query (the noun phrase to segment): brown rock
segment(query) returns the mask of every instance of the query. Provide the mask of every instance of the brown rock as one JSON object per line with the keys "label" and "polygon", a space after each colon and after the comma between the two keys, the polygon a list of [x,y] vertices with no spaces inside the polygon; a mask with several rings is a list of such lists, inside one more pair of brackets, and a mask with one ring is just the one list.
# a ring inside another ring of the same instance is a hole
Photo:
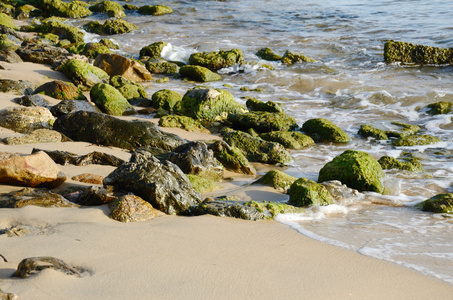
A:
{"label": "brown rock", "polygon": [[134,222],[145,221],[153,218],[157,216],[157,210],[153,208],[151,204],[139,197],[134,195],[124,195],[113,202],[108,206],[111,210],[109,217],[115,220],[122,222]]}
{"label": "brown rock", "polygon": [[40,186],[50,188],[54,188],[62,184],[66,179],[66,175],[62,172],[59,169],[52,159],[45,152],[37,152],[39,153],[24,156],[14,155],[10,153],[0,153],[0,182],[2,183],[24,185],[24,186],[35,187]]}
{"label": "brown rock", "polygon": [[67,200],[60,195],[49,191],[45,189],[37,188],[25,188],[18,191],[2,194],[0,194],[0,208],[19,208],[30,205],[38,206],[43,207],[78,207],[78,205],[71,202]]}
{"label": "brown rock", "polygon": [[48,82],[36,88],[33,94],[37,94],[42,93],[51,97],[61,100],[79,100],[86,99],[80,90],[74,84],[58,80]]}
{"label": "brown rock", "polygon": [[99,186],[92,186],[85,189],[78,199],[77,203],[86,206],[95,206],[102,205],[110,203],[115,200],[119,197],[124,195],[123,193],[119,193],[115,192],[112,186],[101,187]]}
{"label": "brown rock", "polygon": [[146,68],[146,67],[135,61],[133,61],[123,56],[116,54],[99,54],[96,58],[94,64],[95,66],[104,70],[110,76],[120,75],[126,78],[136,81],[145,81],[152,80],[151,74]]}
{"label": "brown rock", "polygon": [[26,278],[35,274],[43,270],[48,268],[60,271],[65,273],[69,275],[74,275],[81,276],[81,272],[75,268],[71,266],[59,259],[52,257],[33,257],[24,259],[20,262],[16,271],[12,276],[15,277]]}
{"label": "brown rock", "polygon": [[99,185],[103,184],[103,182],[104,176],[93,174],[88,173],[84,173],[72,177],[71,179],[77,181],[85,183],[95,184],[99,184]]}
{"label": "brown rock", "polygon": [[22,133],[30,133],[35,130],[44,128],[48,129],[52,129],[52,125],[55,119],[48,109],[41,107],[16,107],[12,108],[7,108],[0,111],[0,126]]}

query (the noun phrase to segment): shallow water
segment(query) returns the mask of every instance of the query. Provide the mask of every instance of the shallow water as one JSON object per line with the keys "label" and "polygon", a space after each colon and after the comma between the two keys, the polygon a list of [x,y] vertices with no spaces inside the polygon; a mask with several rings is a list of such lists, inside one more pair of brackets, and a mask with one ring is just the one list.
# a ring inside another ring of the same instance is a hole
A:
{"label": "shallow water", "polygon": [[[240,103],[244,101],[241,97],[252,96],[264,101],[270,100],[283,103],[287,113],[295,118],[301,126],[307,119],[323,117],[330,120],[347,132],[354,140],[346,145],[322,144],[292,153],[295,158],[287,172],[294,176],[316,180],[320,168],[334,157],[348,149],[363,150],[378,158],[384,155],[400,156],[405,150],[422,159],[426,172],[421,174],[387,171],[385,183],[388,195],[381,196],[370,193],[360,200],[344,203],[328,208],[315,208],[304,215],[282,215],[277,219],[296,228],[302,233],[329,243],[345,246],[364,254],[400,263],[449,282],[453,283],[453,222],[451,217],[421,212],[412,206],[440,192],[453,192],[453,114],[433,116],[426,114],[423,109],[427,104],[438,101],[453,101],[453,66],[420,66],[383,63],[383,45],[386,40],[398,40],[446,48],[453,47],[453,34],[451,1],[397,0],[354,1],[346,0],[303,1],[299,0],[258,0],[232,1],[159,1],[174,8],[175,13],[159,17],[141,16],[135,13],[129,14],[126,19],[138,26],[140,30],[112,38],[121,46],[119,52],[137,57],[142,47],[157,41],[165,41],[172,44],[165,49],[164,56],[171,60],[186,61],[191,53],[196,52],[238,48],[243,51],[247,64],[220,70],[224,80],[209,85],[221,88],[226,83],[232,86],[229,90]],[[361,124],[383,120],[396,121],[420,125],[422,133],[435,135],[443,139],[442,143],[420,147],[393,147],[388,143],[358,138],[357,132]],[[288,49],[314,58],[316,62],[287,67],[279,63],[261,61],[255,54],[262,47],[269,47],[281,55]],[[183,93],[195,84],[191,82],[170,79],[170,83],[146,85],[150,95],[163,87]],[[242,86],[265,89],[261,93],[239,91]],[[148,1],[130,1],[136,5],[148,4]],[[261,67],[262,62],[272,66],[274,70]],[[88,39],[97,40],[100,36],[90,35]],[[105,16],[93,16],[88,19],[101,18]]]}

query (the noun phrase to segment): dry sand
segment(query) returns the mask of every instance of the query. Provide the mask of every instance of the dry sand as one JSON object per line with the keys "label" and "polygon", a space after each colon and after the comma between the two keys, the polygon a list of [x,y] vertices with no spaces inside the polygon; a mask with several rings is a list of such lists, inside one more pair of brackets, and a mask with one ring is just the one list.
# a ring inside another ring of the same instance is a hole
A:
{"label": "dry sand", "polygon": [[[258,299],[453,299],[453,285],[430,278],[411,270],[347,250],[324,244],[306,237],[286,226],[273,221],[261,221],[255,222],[209,216],[190,217],[161,216],[145,222],[126,224],[108,219],[106,207],[86,208],[42,208],[30,206],[19,209],[0,209],[0,229],[18,225],[30,225],[39,229],[37,233],[19,237],[0,236],[0,251],[10,262],[0,262],[0,289],[15,293],[22,299]],[[22,259],[36,256],[54,256],[85,270],[85,277],[79,278],[48,269],[29,279],[19,279],[10,277]],[[0,151],[30,154],[33,147],[56,150],[67,150],[81,155],[94,151],[102,151],[128,160],[129,152],[120,149],[77,142],[16,146],[0,145]],[[61,79],[61,75],[46,66],[25,63],[10,65],[0,72],[1,78],[24,79],[40,84],[51,79]],[[94,165],[85,167],[67,166],[60,167],[69,177],[87,172],[106,176],[114,167]],[[259,187],[249,187],[239,192],[256,199],[264,197],[275,199],[283,196],[272,190]],[[16,95],[0,93],[0,108],[17,105],[11,101]],[[193,134],[171,129],[189,139],[213,139],[211,135]],[[18,134],[0,127],[0,138]],[[16,190],[21,187],[1,185],[0,193]],[[230,189],[238,188],[237,182],[230,182],[226,187]],[[63,187],[79,183],[69,180]],[[246,176],[244,180],[250,181],[253,177]]]}

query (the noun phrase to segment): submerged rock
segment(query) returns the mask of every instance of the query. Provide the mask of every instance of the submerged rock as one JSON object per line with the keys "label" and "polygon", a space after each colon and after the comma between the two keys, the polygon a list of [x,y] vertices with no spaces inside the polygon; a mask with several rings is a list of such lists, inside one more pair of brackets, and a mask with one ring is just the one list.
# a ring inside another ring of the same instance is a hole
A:
{"label": "submerged rock", "polygon": [[179,74],[184,77],[188,78],[191,80],[201,82],[208,82],[221,80],[223,78],[218,74],[213,72],[207,68],[201,66],[193,65],[183,65],[179,70]]}
{"label": "submerged rock", "polygon": [[172,13],[174,12],[170,7],[163,5],[146,5],[139,7],[138,12],[143,15],[149,15],[158,16]]}
{"label": "submerged rock", "polygon": [[358,132],[359,135],[365,138],[371,137],[376,139],[377,140],[388,140],[388,137],[384,130],[379,129],[372,126],[368,124],[362,124]]}
{"label": "submerged rock", "polygon": [[145,57],[149,57],[149,59],[156,59],[160,58],[164,47],[168,45],[166,42],[160,41],[151,44],[142,48],[139,53],[140,58]]}
{"label": "submerged rock", "polygon": [[61,133],[53,130],[45,129],[37,129],[27,135],[22,136],[8,137],[2,140],[5,144],[10,145],[21,145],[25,144],[46,143],[56,143],[61,142],[63,138]]}
{"label": "submerged rock", "polygon": [[298,207],[302,207],[312,205],[328,205],[333,204],[333,200],[329,192],[324,186],[313,181],[305,178],[299,178],[291,184],[289,191],[290,199],[287,203]]}
{"label": "submerged rock", "polygon": [[453,64],[453,49],[445,49],[421,45],[416,45],[411,43],[405,42],[389,41],[384,44],[384,60],[387,62],[399,62],[411,64]]}
{"label": "submerged rock", "polygon": [[391,137],[395,137],[398,138],[407,136],[412,135],[420,131],[420,127],[417,125],[407,124],[399,122],[393,121],[392,122],[388,121],[383,121],[373,125],[367,124],[361,125],[361,126],[358,132],[359,135],[365,138],[372,137],[378,140],[387,140]]}
{"label": "submerged rock", "polygon": [[70,275],[81,276],[81,271],[59,259],[52,257],[30,257],[22,260],[19,264],[16,271],[12,276],[15,277],[26,278],[36,274],[43,270],[48,269],[53,269],[64,273]]}
{"label": "submerged rock", "polygon": [[96,104],[102,111],[108,114],[117,116],[134,114],[135,110],[131,104],[122,95],[119,91],[112,86],[108,84],[100,83],[96,83],[92,88],[90,92],[90,97],[92,102]]}
{"label": "submerged rock", "polygon": [[442,114],[446,114],[452,111],[453,107],[453,103],[444,101],[439,101],[441,102],[432,103],[427,106],[427,112],[432,115]]}
{"label": "submerged rock", "polygon": [[49,191],[47,189],[33,188],[24,188],[24,189],[17,191],[4,194],[0,194],[0,208],[20,208],[25,206],[32,205],[42,207],[77,207],[79,206],[67,200],[60,195]]}
{"label": "submerged rock", "polygon": [[84,62],[80,60],[75,59],[71,59],[59,67],[57,70],[63,73],[71,79],[75,83],[77,87],[83,90],[88,90],[92,88],[96,84],[105,81],[109,80],[109,76],[106,72],[99,68]]}
{"label": "submerged rock", "polygon": [[146,62],[146,67],[150,73],[155,74],[178,74],[180,71],[180,67],[175,63],[169,62],[162,59],[159,59],[155,61],[150,61]]}
{"label": "submerged rock", "polygon": [[446,193],[444,194],[439,194],[434,196],[429,199],[424,201],[417,205],[424,211],[426,211],[438,213],[444,213],[453,214],[453,193]]}
{"label": "submerged rock", "polygon": [[105,53],[97,56],[95,60],[94,65],[105,71],[109,76],[121,75],[123,77],[130,79],[134,81],[147,81],[153,79],[147,68],[136,61],[133,61],[123,56],[117,54],[113,54]]}
{"label": "submerged rock", "polygon": [[423,172],[424,169],[422,164],[420,160],[416,158],[402,158],[401,160],[397,160],[396,158],[389,156],[382,156],[378,161],[382,168],[383,169],[393,169],[406,170],[412,172]]}
{"label": "submerged rock", "polygon": [[210,52],[196,53],[191,54],[189,58],[189,65],[196,65],[204,67],[214,71],[241,63],[243,62],[243,55],[241,50],[237,49],[233,49],[229,51],[222,51],[224,50]]}
{"label": "submerged rock", "polygon": [[137,196],[133,195],[125,195],[115,200],[109,204],[110,211],[109,216],[112,219],[122,222],[126,223],[131,222],[137,222],[149,220],[157,216],[158,211],[152,207],[152,205],[141,198]]}
{"label": "submerged rock", "polygon": [[270,170],[272,171],[268,171],[265,175],[255,182],[253,183],[257,183],[273,187],[275,189],[281,190],[285,192],[289,189],[292,184],[298,179],[294,177],[289,175],[288,175],[281,171],[277,170]]}
{"label": "submerged rock", "polygon": [[231,171],[244,174],[255,175],[257,170],[253,167],[250,163],[241,151],[241,150],[235,147],[232,147],[223,141],[217,141],[208,147],[213,151],[216,158],[225,168]]}
{"label": "submerged rock", "polygon": [[282,56],[281,56],[276,53],[271,49],[266,47],[259,50],[256,54],[259,57],[265,60],[272,61],[280,61],[282,58]]}
{"label": "submerged rock", "polygon": [[66,48],[68,51],[75,54],[84,55],[89,58],[91,58],[95,59],[99,54],[112,53],[113,53],[111,49],[105,45],[101,43],[84,43],[80,42],[80,43],[73,44]]}
{"label": "submerged rock", "polygon": [[228,119],[232,124],[234,128],[242,130],[246,130],[251,128],[259,132],[284,131],[290,131],[296,129],[298,126],[294,118],[291,117],[282,112],[278,113],[274,113],[261,111],[253,111],[255,112],[241,113],[231,113],[228,115]]}
{"label": "submerged rock", "polygon": [[301,53],[294,53],[287,50],[284,54],[281,60],[284,64],[289,65],[287,66],[292,65],[296,63],[309,62],[314,62],[315,60],[306,56]]}
{"label": "submerged rock", "polygon": [[293,131],[273,131],[265,133],[259,135],[263,140],[280,143],[286,148],[295,149],[301,149],[315,144],[312,138],[299,132]]}
{"label": "submerged rock", "polygon": [[41,107],[13,107],[0,110],[0,126],[22,133],[30,133],[37,129],[52,129],[52,125],[55,119],[48,109]]}
{"label": "submerged rock", "polygon": [[87,173],[84,173],[71,177],[72,180],[85,183],[92,184],[96,184],[101,185],[105,176],[95,174]]}
{"label": "submerged rock", "polygon": [[337,126],[330,121],[322,118],[318,118],[316,119],[311,119],[305,122],[302,127],[302,131],[311,137],[312,137],[315,142],[329,142],[344,143],[348,143],[350,140],[349,136],[342,130]]}
{"label": "submerged rock", "polygon": [[392,141],[392,145],[397,146],[410,146],[423,145],[427,145],[441,142],[443,141],[439,138],[434,136],[428,135],[411,135],[409,136],[401,137],[397,139]]}
{"label": "submerged rock", "polygon": [[361,151],[348,150],[335,157],[332,161],[328,163],[320,170],[319,175],[318,182],[321,182],[333,180],[338,180],[349,187],[362,191],[371,191],[379,193],[383,193],[383,186],[381,182],[381,179],[384,175],[380,164],[368,153]]}
{"label": "submerged rock", "polygon": [[58,80],[48,82],[40,86],[34,90],[33,94],[44,94],[57,99],[62,100],[84,100],[87,98],[82,94],[81,90],[74,86],[74,84]]}

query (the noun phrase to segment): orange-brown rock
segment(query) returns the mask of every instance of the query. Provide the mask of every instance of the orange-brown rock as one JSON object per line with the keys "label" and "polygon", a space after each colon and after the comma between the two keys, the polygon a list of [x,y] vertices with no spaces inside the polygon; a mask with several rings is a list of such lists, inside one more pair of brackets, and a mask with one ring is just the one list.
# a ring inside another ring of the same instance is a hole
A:
{"label": "orange-brown rock", "polygon": [[84,173],[72,177],[71,179],[77,181],[85,183],[93,184],[97,184],[102,185],[103,183],[104,176],[88,173]]}
{"label": "orange-brown rock", "polygon": [[143,81],[147,81],[152,79],[151,73],[146,69],[146,67],[135,61],[133,61],[123,56],[116,54],[112,54],[107,53],[103,54],[99,54],[96,58],[94,65],[99,68],[103,70],[111,77],[116,75],[120,75],[124,77],[138,82]]}

